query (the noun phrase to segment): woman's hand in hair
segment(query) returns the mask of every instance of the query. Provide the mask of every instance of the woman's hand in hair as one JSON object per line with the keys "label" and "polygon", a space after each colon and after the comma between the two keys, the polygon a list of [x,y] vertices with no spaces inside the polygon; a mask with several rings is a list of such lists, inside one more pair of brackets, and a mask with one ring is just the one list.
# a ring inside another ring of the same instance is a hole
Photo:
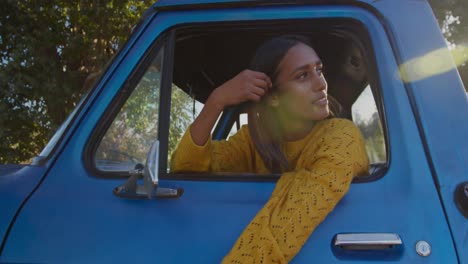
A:
{"label": "woman's hand in hair", "polygon": [[248,69],[241,72],[214,90],[210,96],[209,100],[221,111],[227,106],[236,105],[248,101],[258,102],[268,91],[272,85],[270,78],[265,74],[261,72],[249,70]]}
{"label": "woman's hand in hair", "polygon": [[201,146],[205,145],[210,136],[211,131],[220,113],[228,106],[235,105],[248,101],[259,101],[267,92],[272,86],[270,78],[266,74],[250,70],[245,70],[240,73],[214,90],[209,97],[199,115],[191,126],[190,131],[193,142],[198,145]]}

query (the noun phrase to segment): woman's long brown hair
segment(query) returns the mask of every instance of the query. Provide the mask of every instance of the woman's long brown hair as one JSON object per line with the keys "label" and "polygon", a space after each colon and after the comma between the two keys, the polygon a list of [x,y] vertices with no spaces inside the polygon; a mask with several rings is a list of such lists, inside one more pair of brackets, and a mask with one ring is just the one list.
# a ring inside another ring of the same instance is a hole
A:
{"label": "woman's long brown hair", "polygon": [[[290,170],[288,161],[282,150],[282,146],[283,137],[281,134],[281,129],[274,110],[268,104],[266,98],[268,95],[263,97],[261,101],[257,103],[251,103],[248,107],[248,124],[249,132],[253,142],[265,165],[272,173],[279,173]],[[309,40],[301,36],[290,35],[273,38],[267,41],[258,48],[250,64],[250,69],[256,71],[262,72],[269,76],[274,86],[270,89],[269,93],[274,92],[276,88],[275,84],[278,73],[278,66],[283,58],[290,49],[300,43],[307,45],[312,47]],[[330,113],[339,109],[339,103],[329,96],[330,106]]]}

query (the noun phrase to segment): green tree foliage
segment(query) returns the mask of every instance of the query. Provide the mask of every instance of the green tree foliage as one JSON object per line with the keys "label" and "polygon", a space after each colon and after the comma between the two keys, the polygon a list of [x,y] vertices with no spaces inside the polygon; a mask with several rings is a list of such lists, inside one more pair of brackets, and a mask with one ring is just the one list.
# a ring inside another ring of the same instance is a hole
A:
{"label": "green tree foliage", "polygon": [[121,164],[127,162],[133,166],[137,163],[144,164],[147,153],[153,141],[157,138],[158,118],[161,79],[160,68],[162,56],[158,56],[148,69],[125,103],[120,110],[117,116],[113,121],[99,145],[96,160],[111,162]]}
{"label": "green tree foliage", "polygon": [[194,120],[197,113],[191,113],[196,110],[191,108],[195,107],[191,103],[194,101],[188,95],[179,88],[173,85],[172,90],[172,97],[170,122],[169,141],[169,153],[173,153],[176,147],[182,136],[189,126]]}
{"label": "green tree foliage", "polygon": [[[146,157],[150,147],[154,140],[158,137],[157,133],[158,129],[158,117],[161,80],[161,72],[160,72],[163,52],[160,52],[146,72],[114,120],[99,145],[96,157],[97,164],[101,163],[104,167],[108,164],[117,164],[120,166],[128,166],[129,169],[134,167],[135,163],[145,163]],[[171,108],[169,134],[169,154],[173,153],[181,137],[193,120],[195,114],[190,114],[193,109],[193,99],[177,86],[173,85],[171,97]]]}
{"label": "green tree foliage", "polygon": [[361,131],[366,143],[366,148],[371,164],[375,163],[379,163],[386,162],[385,137],[384,139],[383,131],[379,116],[376,110],[369,119],[363,119],[358,112],[354,118],[354,121]]}
{"label": "green tree foliage", "polygon": [[15,163],[27,161],[41,150],[52,134],[71,111],[84,92],[83,85],[87,76],[101,70],[122,45],[142,14],[154,1],[140,0],[130,0],[48,1],[27,0],[17,1],[8,0],[2,2],[0,13],[0,132],[0,163]]}
{"label": "green tree foliage", "polygon": [[462,51],[463,54],[458,55],[463,57],[464,63],[457,68],[464,83],[465,88],[468,92],[468,67],[467,63],[468,57],[468,1],[464,0],[428,0],[432,8],[445,37],[451,47],[462,46],[466,47]]}

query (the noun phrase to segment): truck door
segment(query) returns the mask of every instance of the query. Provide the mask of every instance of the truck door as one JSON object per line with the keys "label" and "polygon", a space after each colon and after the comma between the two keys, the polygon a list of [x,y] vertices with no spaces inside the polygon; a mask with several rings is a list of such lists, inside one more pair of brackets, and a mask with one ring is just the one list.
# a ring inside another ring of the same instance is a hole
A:
{"label": "truck door", "polygon": [[[399,68],[385,29],[378,15],[363,8],[351,6],[299,5],[290,6],[214,8],[206,10],[194,8],[190,10],[165,8],[149,17],[147,22],[120,53],[88,100],[68,135],[45,179],[21,210],[1,253],[0,261],[16,263],[62,263],[66,262],[89,263],[126,262],[185,263],[219,263],[232,246],[243,229],[267,201],[275,185],[275,180],[259,180],[257,176],[196,175],[170,174],[167,169],[171,137],[175,132],[171,128],[178,115],[185,115],[186,111],[174,112],[175,99],[173,84],[173,69],[178,67],[174,59],[179,33],[182,29],[191,28],[201,36],[211,33],[208,26],[230,29],[241,24],[260,25],[274,33],[276,25],[288,25],[291,31],[295,30],[295,23],[325,23],[339,20],[354,21],[364,30],[365,57],[368,64],[370,84],[377,106],[386,148],[383,164],[378,165],[379,171],[369,177],[369,182],[353,183],[349,192],[322,224],[315,230],[298,255],[293,259],[293,263],[327,263],[354,262],[381,263],[391,260],[403,263],[456,263],[457,259],[448,227],[433,181],[411,106],[402,82],[397,75]],[[184,190],[183,196],[172,199],[126,199],[113,194],[114,188],[123,184],[136,163],[142,163],[154,138],[160,140],[160,186]]]}
{"label": "truck door", "polygon": [[[468,113],[468,105],[467,94],[445,39],[440,35],[438,26],[427,3],[421,3],[417,6],[412,6],[403,10],[387,9],[386,16],[399,18],[391,20],[392,28],[406,28],[395,32],[395,44],[398,48],[401,64],[407,69],[406,74],[407,78],[406,85],[407,92],[413,103],[413,107],[428,158],[430,162],[435,184],[445,211],[458,255],[459,261],[463,263],[468,260],[468,242],[467,238],[468,230],[468,138],[464,135],[468,134],[468,124],[466,120]],[[415,12],[418,12],[418,19],[409,20]],[[428,67],[435,64],[437,60],[437,66],[428,71]],[[423,34],[414,34],[414,32],[423,32]]]}

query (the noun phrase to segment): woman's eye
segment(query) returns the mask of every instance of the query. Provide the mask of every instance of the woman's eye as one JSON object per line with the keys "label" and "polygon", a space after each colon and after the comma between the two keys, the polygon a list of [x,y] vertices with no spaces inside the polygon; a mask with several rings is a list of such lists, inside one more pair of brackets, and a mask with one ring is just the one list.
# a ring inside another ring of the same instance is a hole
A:
{"label": "woman's eye", "polygon": [[323,67],[321,66],[316,68],[316,72],[317,72],[319,76],[321,76],[323,72]]}
{"label": "woman's eye", "polygon": [[305,72],[301,73],[298,77],[298,79],[302,79],[300,80],[305,79],[309,76],[309,73],[308,72]]}

